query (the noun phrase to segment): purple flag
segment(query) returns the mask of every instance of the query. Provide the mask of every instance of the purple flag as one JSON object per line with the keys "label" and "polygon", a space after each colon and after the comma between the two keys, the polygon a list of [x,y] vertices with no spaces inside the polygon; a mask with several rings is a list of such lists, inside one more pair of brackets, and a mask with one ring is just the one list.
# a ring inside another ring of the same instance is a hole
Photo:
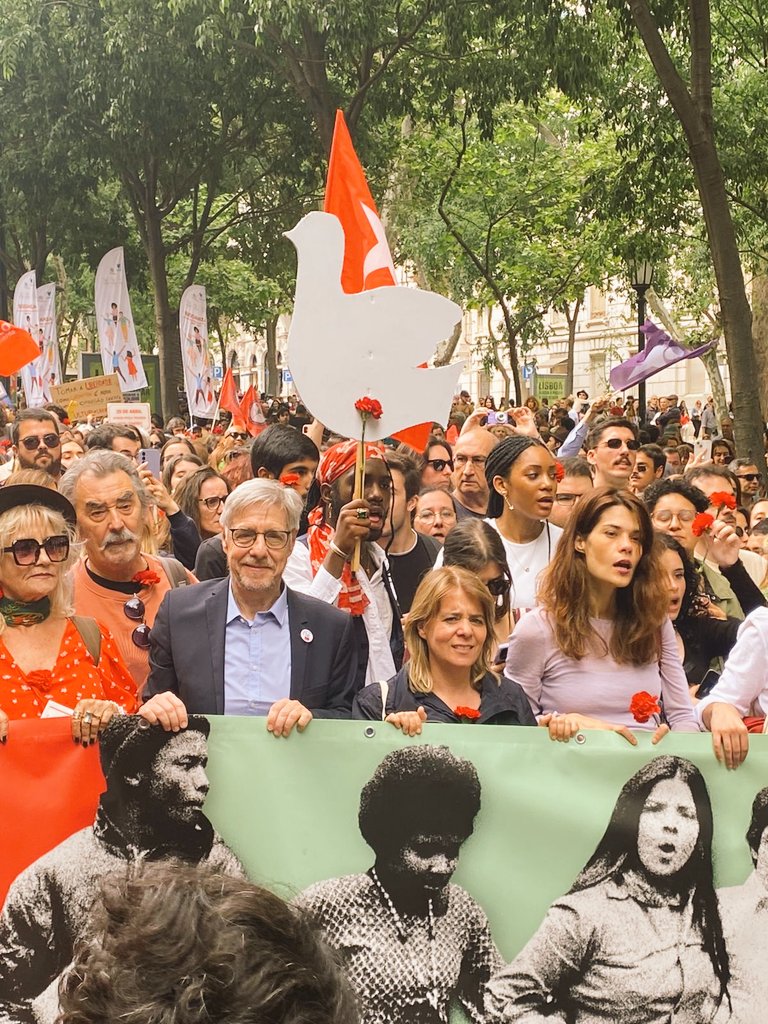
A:
{"label": "purple flag", "polygon": [[641,329],[646,336],[646,342],[643,351],[631,357],[612,369],[610,373],[610,384],[615,391],[623,391],[647,379],[679,361],[701,356],[716,347],[718,343],[717,339],[693,349],[683,347],[672,339],[669,335],[651,321],[647,320]]}

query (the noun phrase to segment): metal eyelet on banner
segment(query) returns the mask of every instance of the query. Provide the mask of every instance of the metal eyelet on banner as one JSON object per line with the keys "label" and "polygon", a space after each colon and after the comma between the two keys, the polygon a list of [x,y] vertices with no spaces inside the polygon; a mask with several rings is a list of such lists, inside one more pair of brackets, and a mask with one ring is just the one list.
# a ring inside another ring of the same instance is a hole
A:
{"label": "metal eyelet on banner", "polygon": [[576,734],[575,738],[575,742],[581,745],[586,743],[587,737],[581,732]]}
{"label": "metal eyelet on banner", "polygon": [[376,731],[374,727],[369,725],[369,726],[365,727],[364,732],[364,736],[367,738],[372,738],[376,735]]}

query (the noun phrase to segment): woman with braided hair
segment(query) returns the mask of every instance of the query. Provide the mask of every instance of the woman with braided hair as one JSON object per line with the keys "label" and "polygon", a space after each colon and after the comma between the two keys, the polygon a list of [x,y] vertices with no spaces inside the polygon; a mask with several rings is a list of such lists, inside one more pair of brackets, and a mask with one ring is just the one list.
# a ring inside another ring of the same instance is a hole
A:
{"label": "woman with braided hair", "polygon": [[503,542],[512,581],[510,600],[512,609],[525,609],[537,605],[536,589],[538,577],[552,559],[563,531],[549,522],[556,490],[556,463],[552,454],[539,438],[517,434],[500,442],[488,455],[485,472],[490,492],[487,521],[499,534]]}

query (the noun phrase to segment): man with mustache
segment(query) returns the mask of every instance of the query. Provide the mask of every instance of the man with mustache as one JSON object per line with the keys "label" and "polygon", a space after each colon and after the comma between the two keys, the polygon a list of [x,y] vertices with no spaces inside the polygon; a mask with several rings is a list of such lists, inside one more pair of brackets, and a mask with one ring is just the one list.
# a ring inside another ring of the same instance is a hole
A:
{"label": "man with mustache", "polygon": [[613,417],[604,420],[592,429],[586,441],[587,459],[592,468],[594,487],[607,486],[619,489],[627,489],[635,464],[637,451],[639,447],[637,427],[629,420],[619,417]]}
{"label": "man with mustache", "polygon": [[282,578],[296,539],[303,503],[297,491],[274,480],[258,479],[245,482],[233,491],[222,512],[223,544],[229,567],[229,576],[168,593],[160,607],[151,633],[150,674],[141,715],[172,730],[185,727],[187,713],[265,716],[267,729],[277,736],[288,736],[295,726],[301,732],[314,717],[349,717],[355,689],[357,650],[352,617],[324,602],[287,588]]}
{"label": "man with mustache", "polygon": [[75,609],[77,614],[94,617],[112,632],[122,657],[141,691],[149,670],[149,632],[163,597],[173,587],[196,582],[196,578],[174,559],[153,557],[142,552],[142,538],[151,499],[142,482],[135,464],[122,454],[100,449],[90,452],[69,469],[61,481],[60,490],[76,508],[79,539],[84,542],[85,558],[78,563],[73,571]]}

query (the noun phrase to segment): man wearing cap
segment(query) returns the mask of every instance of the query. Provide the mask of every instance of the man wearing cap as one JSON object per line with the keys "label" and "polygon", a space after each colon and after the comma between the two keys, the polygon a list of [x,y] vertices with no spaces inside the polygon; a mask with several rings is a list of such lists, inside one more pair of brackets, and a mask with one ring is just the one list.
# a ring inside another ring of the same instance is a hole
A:
{"label": "man wearing cap", "polygon": [[[192,718],[184,731],[170,734],[154,727],[138,716],[115,717],[100,739],[99,755],[106,783],[93,824],[74,833],[25,869],[12,883],[0,918],[0,1020],[28,1024],[56,1015],[46,990],[71,962],[74,947],[86,923],[90,907],[100,892],[100,878],[141,860],[176,858],[192,863],[205,863],[223,872],[245,876],[241,863],[216,833],[202,809],[210,786],[206,772],[209,723],[205,718]],[[44,1012],[37,1001],[43,993]]]}
{"label": "man wearing cap", "polygon": [[295,726],[301,731],[315,717],[348,718],[356,688],[357,651],[354,630],[349,616],[323,602],[285,587],[282,574],[294,545],[303,503],[296,491],[275,481],[259,479],[245,482],[233,491],[222,512],[223,541],[230,576],[166,593],[151,631],[150,672],[143,715],[171,729],[184,726],[186,712],[265,716],[268,730],[276,736],[288,736]]}

